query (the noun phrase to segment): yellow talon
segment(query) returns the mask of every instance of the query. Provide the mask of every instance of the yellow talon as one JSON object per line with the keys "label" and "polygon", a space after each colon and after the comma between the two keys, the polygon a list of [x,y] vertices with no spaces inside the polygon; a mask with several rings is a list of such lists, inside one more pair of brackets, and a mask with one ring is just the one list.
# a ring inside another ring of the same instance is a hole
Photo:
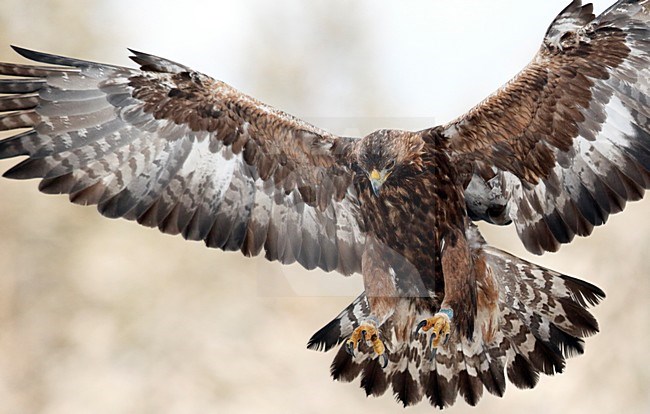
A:
{"label": "yellow talon", "polygon": [[441,343],[446,344],[449,338],[451,330],[451,319],[453,316],[453,312],[448,309],[441,309],[441,311],[437,313],[432,317],[421,321],[416,328],[415,334],[418,335],[420,330],[427,332],[431,330],[430,345],[433,348],[433,352]]}
{"label": "yellow talon", "polygon": [[369,342],[372,347],[375,354],[379,357],[382,362],[382,368],[387,365],[388,360],[385,354],[385,346],[383,342],[379,337],[379,331],[372,323],[365,323],[356,328],[346,342],[345,346],[346,350],[351,356],[355,357],[354,349],[358,347],[358,344],[362,341]]}

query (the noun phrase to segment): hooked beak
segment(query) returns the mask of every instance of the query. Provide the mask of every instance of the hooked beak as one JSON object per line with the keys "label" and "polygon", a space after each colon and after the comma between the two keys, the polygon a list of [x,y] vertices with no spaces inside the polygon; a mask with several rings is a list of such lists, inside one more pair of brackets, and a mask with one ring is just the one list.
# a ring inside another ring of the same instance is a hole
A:
{"label": "hooked beak", "polygon": [[375,196],[378,196],[380,192],[382,186],[390,174],[391,173],[384,170],[380,171],[373,169],[369,175],[369,178],[371,185],[372,190]]}

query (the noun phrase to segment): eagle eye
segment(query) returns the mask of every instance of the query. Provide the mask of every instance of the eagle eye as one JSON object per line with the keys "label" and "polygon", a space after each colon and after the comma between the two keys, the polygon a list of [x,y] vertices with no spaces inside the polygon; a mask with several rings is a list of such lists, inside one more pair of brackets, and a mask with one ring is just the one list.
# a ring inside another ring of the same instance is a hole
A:
{"label": "eagle eye", "polygon": [[386,166],[385,169],[389,171],[394,169],[395,165],[396,165],[395,160],[390,160]]}

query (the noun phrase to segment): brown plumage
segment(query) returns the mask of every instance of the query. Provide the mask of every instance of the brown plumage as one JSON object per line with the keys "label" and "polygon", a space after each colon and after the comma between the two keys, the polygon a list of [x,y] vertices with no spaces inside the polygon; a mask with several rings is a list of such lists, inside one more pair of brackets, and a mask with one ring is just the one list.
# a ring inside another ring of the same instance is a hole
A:
{"label": "brown plumage", "polygon": [[0,74],[15,78],[0,79],[0,130],[28,129],[0,143],[0,158],[28,156],[4,175],[14,179],[39,178],[42,192],[69,194],[72,202],[97,205],[103,215],[131,220],[216,247],[256,256],[263,248],[268,259],[348,274],[362,272],[365,290],[346,310],[312,337],[308,347],[327,350],[343,342],[332,364],[333,377],[347,382],[359,376],[366,394],[380,395],[390,388],[405,406],[426,398],[438,408],[453,404],[459,394],[473,406],[484,390],[502,396],[507,376],[517,387],[534,387],[540,375],[563,371],[566,357],[583,351],[582,338],[599,330],[587,308],[605,295],[591,284],[540,267],[486,245],[472,219],[501,224],[514,223],[525,246],[534,253],[554,250],[577,235],[585,235],[650,187],[650,70],[649,5],[646,1],[619,1],[596,19],[590,6],[574,0],[553,22],[536,57],[515,79],[470,111],[449,124],[420,131],[379,130],[361,139],[334,136],[243,94],[228,85],[166,59],[133,51],[138,70],[16,49],[24,57],[54,66],[0,64]]}

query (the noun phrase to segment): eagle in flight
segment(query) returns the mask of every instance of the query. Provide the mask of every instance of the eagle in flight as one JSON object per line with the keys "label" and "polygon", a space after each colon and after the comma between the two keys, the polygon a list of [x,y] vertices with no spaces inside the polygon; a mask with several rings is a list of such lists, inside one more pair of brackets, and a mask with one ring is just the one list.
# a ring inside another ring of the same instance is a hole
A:
{"label": "eagle in flight", "polygon": [[22,56],[48,66],[0,63],[0,130],[22,130],[0,142],[0,158],[28,156],[4,174],[13,179],[41,178],[39,189],[45,193],[68,194],[72,203],[95,204],[104,216],[124,218],[215,247],[254,256],[264,250],[267,259],[363,277],[365,291],[309,341],[309,348],[326,350],[340,346],[330,369],[335,380],[350,381],[358,377],[367,395],[383,395],[389,388],[405,406],[427,399],[440,408],[453,404],[459,395],[474,406],[485,390],[502,397],[508,378],[516,387],[533,388],[542,373],[550,375],[564,370],[566,357],[583,352],[583,338],[598,331],[597,320],[586,310],[605,296],[593,284],[537,266],[486,244],[473,221],[483,220],[498,225],[513,224],[527,249],[536,254],[555,250],[577,236],[585,236],[632,200],[639,200],[650,186],[650,1],[620,0],[596,18],[592,6],[574,0],[552,23],[535,58],[510,82],[455,121],[420,131],[379,130],[361,138],[335,136],[249,97],[226,84],[172,61],[133,51],[138,70],[13,48]]}

